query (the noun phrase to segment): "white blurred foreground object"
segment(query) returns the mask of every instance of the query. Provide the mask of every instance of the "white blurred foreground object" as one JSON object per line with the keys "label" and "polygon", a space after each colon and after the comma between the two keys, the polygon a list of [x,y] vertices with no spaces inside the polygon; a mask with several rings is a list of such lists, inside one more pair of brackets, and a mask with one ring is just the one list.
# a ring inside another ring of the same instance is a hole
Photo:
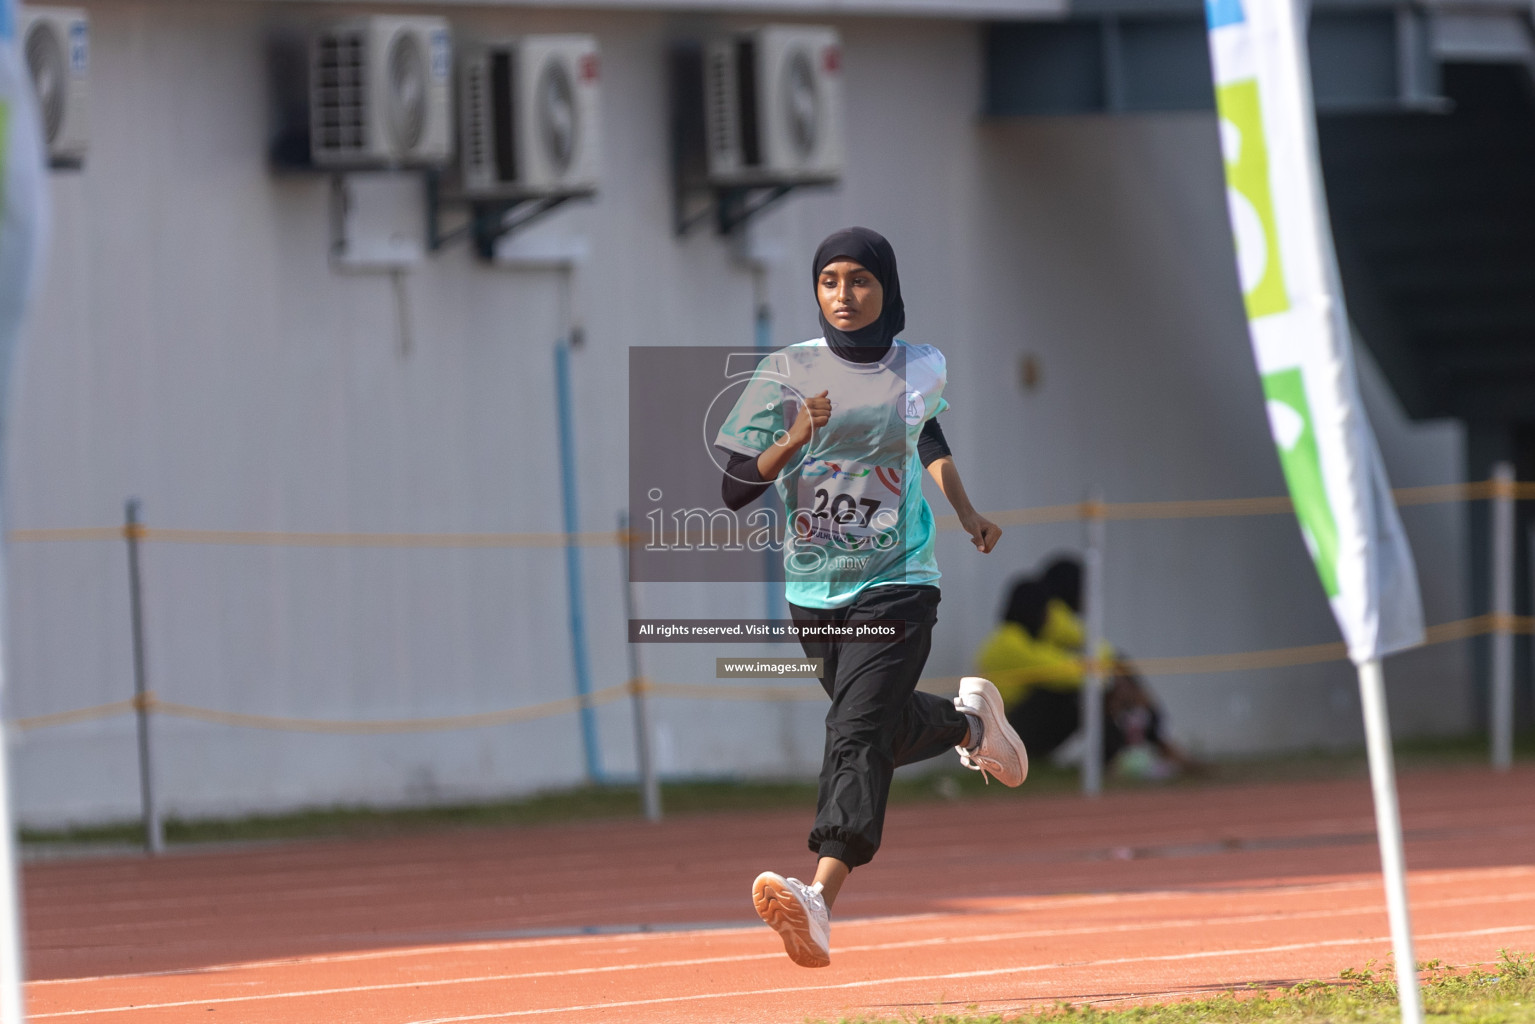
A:
{"label": "white blurred foreground object", "polygon": [[1230,214],[1251,339],[1266,399],[1271,430],[1305,541],[1358,672],[1403,1022],[1418,1024],[1422,1016],[1408,906],[1389,728],[1380,658],[1423,641],[1422,613],[1415,568],[1387,483],[1376,443],[1359,399],[1352,356],[1351,334],[1329,229],[1318,159],[1304,15],[1296,0],[1205,0]]}
{"label": "white blurred foreground object", "polygon": [[[12,0],[0,0],[0,176],[0,324],[0,427],[8,411],[9,376],[46,224],[42,140],[29,79],[15,40],[16,10]],[[8,778],[9,745],[0,754],[0,1024],[19,1024],[23,1019],[21,934],[14,837]],[[3,562],[0,562],[0,595],[4,590]]]}

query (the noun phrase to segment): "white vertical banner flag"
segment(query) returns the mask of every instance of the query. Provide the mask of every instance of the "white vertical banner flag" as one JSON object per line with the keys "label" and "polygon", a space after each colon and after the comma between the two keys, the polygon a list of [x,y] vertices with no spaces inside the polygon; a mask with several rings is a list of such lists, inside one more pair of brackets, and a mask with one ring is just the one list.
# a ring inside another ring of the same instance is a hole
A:
{"label": "white vertical banner flag", "polygon": [[1337,269],[1320,173],[1302,0],[1205,0],[1230,215],[1251,340],[1263,386],[1271,430],[1304,538],[1357,670],[1403,1022],[1417,1024],[1422,1018],[1381,657],[1422,642],[1423,620],[1416,571],[1357,388],[1352,356],[1352,336]]}
{"label": "white vertical banner flag", "polygon": [[[10,375],[47,223],[43,144],[29,76],[17,43],[15,0],[0,0],[0,440],[8,419]],[[15,832],[9,792],[9,744],[0,745],[0,1024],[19,1024],[23,1021],[22,974],[23,951],[16,863]],[[0,612],[4,603],[4,560],[0,557]],[[3,465],[0,461],[0,488],[4,488]],[[0,693],[3,697],[3,672],[0,668]]]}
{"label": "white vertical banner flag", "polygon": [[1295,0],[1205,0],[1229,207],[1252,344],[1262,382],[1271,430],[1302,531],[1352,659],[1358,665],[1419,644],[1423,638],[1422,611],[1415,568],[1357,389],[1352,354],[1352,336],[1338,273],[1321,180],[1302,5]]}

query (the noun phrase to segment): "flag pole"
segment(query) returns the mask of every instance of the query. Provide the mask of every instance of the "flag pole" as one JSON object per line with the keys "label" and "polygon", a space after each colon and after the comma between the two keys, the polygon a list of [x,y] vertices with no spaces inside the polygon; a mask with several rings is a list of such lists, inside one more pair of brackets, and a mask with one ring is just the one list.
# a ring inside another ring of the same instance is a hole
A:
{"label": "flag pole", "polygon": [[1423,1016],[1406,883],[1402,834],[1397,798],[1394,763],[1381,662],[1377,658],[1358,665],[1358,673],[1374,807],[1386,893],[1402,1024],[1422,1024]]}

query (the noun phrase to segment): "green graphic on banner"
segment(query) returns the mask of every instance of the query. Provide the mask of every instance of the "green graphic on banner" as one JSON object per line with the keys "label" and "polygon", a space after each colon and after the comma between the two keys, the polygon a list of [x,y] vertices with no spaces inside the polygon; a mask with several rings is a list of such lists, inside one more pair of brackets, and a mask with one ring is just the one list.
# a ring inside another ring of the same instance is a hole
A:
{"label": "green graphic on banner", "polygon": [[1316,433],[1300,369],[1293,368],[1265,375],[1262,382],[1268,405],[1271,428],[1297,516],[1327,596],[1334,599],[1339,593],[1337,569],[1339,534],[1326,491]]}
{"label": "green graphic on banner", "polygon": [[1271,193],[1269,156],[1263,127],[1258,81],[1249,79],[1221,86],[1215,91],[1222,127],[1227,182],[1232,194],[1232,216],[1238,254],[1239,270],[1249,320],[1284,312],[1291,307],[1283,272],[1277,221]]}

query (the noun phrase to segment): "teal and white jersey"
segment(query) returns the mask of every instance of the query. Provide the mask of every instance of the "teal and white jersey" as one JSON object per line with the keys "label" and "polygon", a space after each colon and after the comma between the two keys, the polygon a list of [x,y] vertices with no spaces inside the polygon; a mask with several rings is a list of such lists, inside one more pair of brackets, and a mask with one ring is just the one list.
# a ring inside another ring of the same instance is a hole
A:
{"label": "teal and white jersey", "polygon": [[831,404],[830,420],[799,453],[799,463],[785,468],[774,482],[788,514],[784,546],[787,600],[803,607],[826,609],[847,606],[865,588],[885,584],[936,584],[940,575],[934,558],[934,517],[922,493],[917,440],[924,423],[949,407],[942,395],[946,381],[946,360],[935,347],[895,341],[884,360],[863,365],[839,358],[822,339],[812,339],[765,356],[714,441],[721,448],[751,456],[762,454],[795,420],[807,398],[826,392]]}

